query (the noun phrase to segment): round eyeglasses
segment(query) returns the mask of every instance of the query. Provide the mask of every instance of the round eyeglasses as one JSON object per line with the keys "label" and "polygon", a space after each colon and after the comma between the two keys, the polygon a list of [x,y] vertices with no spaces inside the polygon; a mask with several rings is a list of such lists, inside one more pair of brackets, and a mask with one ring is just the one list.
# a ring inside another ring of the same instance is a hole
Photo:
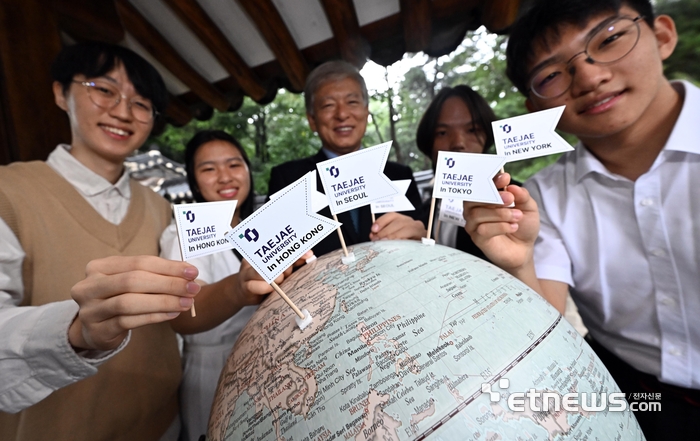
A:
{"label": "round eyeglasses", "polygon": [[[121,93],[117,87],[111,84],[105,82],[87,81],[80,81],[74,80],[73,82],[80,84],[86,87],[90,100],[99,107],[106,109],[111,109],[118,105],[122,99],[128,98]],[[158,113],[151,102],[147,99],[140,96],[135,96],[127,101],[127,105],[136,120],[143,123],[150,123]]]}
{"label": "round eyeglasses", "polygon": [[539,97],[545,99],[558,97],[566,92],[573,82],[573,76],[576,70],[571,65],[578,56],[584,54],[586,63],[605,65],[614,63],[624,57],[632,51],[638,42],[640,35],[639,21],[644,17],[640,15],[635,18],[623,17],[618,17],[604,24],[590,36],[583,51],[574,55],[565,63],[558,63],[547,65],[534,72],[530,84],[530,90]]}

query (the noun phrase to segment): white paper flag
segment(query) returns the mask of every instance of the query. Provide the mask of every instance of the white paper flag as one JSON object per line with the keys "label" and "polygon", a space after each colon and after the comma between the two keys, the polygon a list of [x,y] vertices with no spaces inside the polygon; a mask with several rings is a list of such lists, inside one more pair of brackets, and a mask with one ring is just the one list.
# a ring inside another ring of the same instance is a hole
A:
{"label": "white paper flag", "polygon": [[463,216],[463,200],[447,199],[442,199],[440,205],[439,217],[438,218],[440,221],[464,227],[466,222]]}
{"label": "white paper flag", "polygon": [[[324,208],[328,206],[328,198],[321,192],[317,191],[316,178],[316,171],[314,170],[308,173],[312,175],[310,183],[312,183],[312,207],[313,211],[317,213]],[[286,187],[281,190],[269,196],[270,200],[277,198],[281,194],[285,191]]]}
{"label": "white paper flag", "polygon": [[230,225],[234,214],[237,201],[223,201],[173,205],[173,209],[180,247],[183,260],[187,260],[231,249],[234,245],[225,238],[225,234],[232,229]]}
{"label": "white paper flag", "polygon": [[485,154],[462,153],[441,151],[438,154],[432,198],[463,200],[488,203],[501,204],[502,200],[493,182],[493,178],[505,162],[505,158],[501,156]]}
{"label": "white paper flag", "polygon": [[492,126],[497,153],[500,156],[505,156],[506,162],[510,162],[574,150],[575,149],[554,131],[566,106],[560,106],[554,108],[492,122]]}
{"label": "white paper flag", "polygon": [[235,246],[246,260],[251,264],[267,283],[271,282],[305,253],[326,236],[334,232],[340,224],[314,212],[312,204],[312,195],[315,188],[315,176],[308,174],[280,191],[276,196],[243,221],[225,236],[236,245]]}
{"label": "white paper flag", "polygon": [[383,172],[389,153],[391,141],[382,144],[318,163],[317,168],[320,175],[331,213],[336,214],[369,204],[374,201],[394,195],[398,192],[389,179]]}
{"label": "white paper flag", "polygon": [[402,180],[392,181],[392,185],[397,189],[397,194],[388,198],[384,198],[371,203],[371,211],[375,213],[398,212],[415,210],[415,208],[410,201],[405,195],[410,185],[411,181],[410,179],[408,180]]}

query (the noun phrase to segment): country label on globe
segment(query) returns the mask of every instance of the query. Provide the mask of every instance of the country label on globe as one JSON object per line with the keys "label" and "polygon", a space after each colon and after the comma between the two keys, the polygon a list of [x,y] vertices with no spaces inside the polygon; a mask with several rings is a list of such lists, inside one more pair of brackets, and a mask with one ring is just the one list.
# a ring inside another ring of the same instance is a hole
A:
{"label": "country label on globe", "polygon": [[297,441],[351,440],[482,440],[645,439],[609,373],[581,337],[546,301],[518,280],[485,261],[445,246],[425,247],[415,241],[382,241],[354,246],[356,261],[345,266],[333,252],[300,269],[280,286],[298,306],[309,310],[315,321],[302,331],[295,325],[293,312],[275,295],[265,301],[242,332],[221,376],[209,426],[208,440],[274,440]]}

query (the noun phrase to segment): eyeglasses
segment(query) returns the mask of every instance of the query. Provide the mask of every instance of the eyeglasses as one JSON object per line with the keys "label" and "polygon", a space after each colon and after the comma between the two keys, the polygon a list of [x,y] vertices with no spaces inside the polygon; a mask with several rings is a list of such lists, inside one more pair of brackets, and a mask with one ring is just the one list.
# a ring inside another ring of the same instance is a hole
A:
{"label": "eyeglasses", "polygon": [[[99,107],[106,109],[111,109],[118,105],[122,99],[128,98],[121,93],[117,87],[108,83],[91,81],[80,81],[74,80],[73,82],[80,84],[86,87],[90,100]],[[135,96],[128,100],[127,105],[136,120],[143,123],[150,123],[158,113],[150,101],[140,96]]]}
{"label": "eyeglasses", "polygon": [[585,53],[585,61],[590,64],[608,65],[616,62],[631,52],[638,42],[640,35],[639,21],[644,17],[640,15],[633,19],[629,17],[619,17],[605,24],[588,39],[584,51],[575,54],[565,63],[558,63],[544,66],[533,74],[529,90],[539,97],[545,99],[558,97],[566,92],[573,82],[573,76],[576,69],[570,65],[580,55]]}

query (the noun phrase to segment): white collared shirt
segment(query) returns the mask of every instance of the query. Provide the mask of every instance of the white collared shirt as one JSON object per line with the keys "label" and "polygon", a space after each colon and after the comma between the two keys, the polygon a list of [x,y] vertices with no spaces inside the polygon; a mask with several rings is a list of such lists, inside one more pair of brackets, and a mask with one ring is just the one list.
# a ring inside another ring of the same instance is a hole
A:
{"label": "white collared shirt", "polygon": [[124,173],[114,185],[84,165],[69,153],[71,146],[66,144],[60,144],[48,157],[46,163],[75,188],[100,215],[111,223],[117,225],[122,221],[127,212],[131,194],[130,182],[128,173]]}
{"label": "white collared shirt", "polygon": [[567,153],[556,163],[534,176],[525,185],[538,203],[541,219],[540,235],[534,247],[537,277],[567,283],[587,327],[596,340],[638,370],[655,375],[663,382],[700,389],[700,198],[696,195],[700,184],[700,144],[697,133],[700,116],[700,89],[687,82],[678,82],[673,87],[685,95],[683,108],[668,141],[649,170],[635,181],[610,173],[580,142],[574,152]]}

